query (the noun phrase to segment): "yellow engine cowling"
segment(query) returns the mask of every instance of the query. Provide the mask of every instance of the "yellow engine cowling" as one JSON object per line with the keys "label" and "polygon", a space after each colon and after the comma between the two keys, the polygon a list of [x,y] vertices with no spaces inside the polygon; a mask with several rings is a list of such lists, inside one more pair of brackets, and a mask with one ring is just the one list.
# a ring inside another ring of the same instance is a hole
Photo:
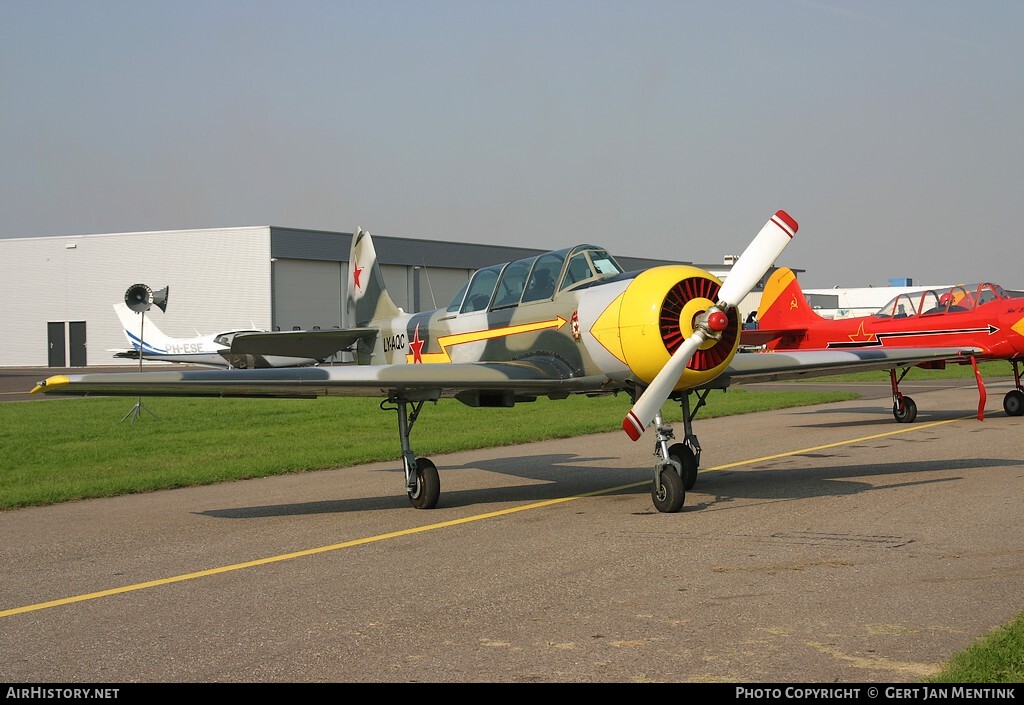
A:
{"label": "yellow engine cowling", "polygon": [[[619,298],[618,326],[622,357],[634,375],[648,385],[684,340],[694,333],[694,319],[714,304],[722,283],[717,277],[699,268],[683,265],[672,265],[646,270],[633,280]],[[693,356],[675,389],[680,390],[707,383],[725,370],[738,350],[740,325],[737,311],[733,309],[727,312],[729,323],[721,338],[707,340]]]}

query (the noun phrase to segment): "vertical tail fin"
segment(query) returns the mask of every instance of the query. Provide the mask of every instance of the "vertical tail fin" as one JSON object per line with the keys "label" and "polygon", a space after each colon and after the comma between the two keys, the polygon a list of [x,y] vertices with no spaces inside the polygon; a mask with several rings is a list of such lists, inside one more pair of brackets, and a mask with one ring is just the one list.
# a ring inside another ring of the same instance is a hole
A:
{"label": "vertical tail fin", "polygon": [[758,324],[760,328],[773,330],[804,329],[821,318],[810,306],[798,282],[795,274],[791,269],[783,267],[776,270],[769,278],[763,291],[758,313]]}
{"label": "vertical tail fin", "polygon": [[348,327],[363,327],[375,320],[395,317],[404,313],[394,302],[387,291],[370,233],[358,227],[353,235],[349,260],[349,273],[347,299]]}
{"label": "vertical tail fin", "polygon": [[168,344],[171,339],[161,331],[148,315],[143,322],[143,314],[133,311],[123,301],[113,305],[122,326],[125,335],[132,349],[146,353],[166,353]]}

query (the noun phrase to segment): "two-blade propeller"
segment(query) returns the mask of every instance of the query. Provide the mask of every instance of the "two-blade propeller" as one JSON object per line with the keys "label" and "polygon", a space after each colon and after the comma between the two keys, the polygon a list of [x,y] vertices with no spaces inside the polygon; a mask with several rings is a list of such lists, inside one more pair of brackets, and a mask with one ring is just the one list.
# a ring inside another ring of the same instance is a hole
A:
{"label": "two-blade propeller", "polygon": [[791,240],[798,228],[797,221],[780,209],[765,225],[736,262],[719,291],[718,302],[694,321],[695,332],[684,341],[640,396],[624,419],[622,428],[633,441],[638,440],[653,420],[674,389],[694,353],[708,339],[718,337],[728,325],[727,311],[736,307],[747,295],[764,275]]}

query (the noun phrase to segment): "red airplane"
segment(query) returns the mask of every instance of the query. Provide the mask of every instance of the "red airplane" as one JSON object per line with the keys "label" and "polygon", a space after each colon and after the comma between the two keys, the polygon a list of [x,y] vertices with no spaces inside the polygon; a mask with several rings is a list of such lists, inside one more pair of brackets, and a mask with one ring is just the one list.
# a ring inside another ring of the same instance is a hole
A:
{"label": "red airplane", "polygon": [[[1024,292],[1010,291],[990,282],[899,294],[872,315],[838,319],[822,318],[809,305],[792,269],[780,268],[773,273],[766,284],[758,312],[757,329],[741,331],[741,344],[761,347],[764,351],[893,349],[943,346],[964,349],[964,363],[973,365],[980,395],[978,418],[982,420],[986,397],[984,384],[977,366],[977,360],[1008,360],[1013,366],[1015,388],[1004,395],[1003,406],[1008,416],[1024,415],[1024,393],[1022,389],[1020,364],[1024,359]],[[897,422],[910,423],[916,418],[917,408],[912,399],[900,393],[899,383],[911,368],[906,366],[898,376],[895,368],[890,369],[893,398],[893,414]],[[921,363],[919,367],[944,368],[945,361]]]}

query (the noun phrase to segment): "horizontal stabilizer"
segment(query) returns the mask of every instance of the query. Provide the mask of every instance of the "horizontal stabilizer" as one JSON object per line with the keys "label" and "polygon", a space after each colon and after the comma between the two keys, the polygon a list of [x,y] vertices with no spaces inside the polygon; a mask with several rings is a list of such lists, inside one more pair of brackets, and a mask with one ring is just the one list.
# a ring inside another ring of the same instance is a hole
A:
{"label": "horizontal stabilizer", "polygon": [[806,329],[796,329],[776,330],[764,328],[759,328],[755,329],[745,329],[740,331],[740,345],[758,347],[767,345],[787,334],[798,334]]}
{"label": "horizontal stabilizer", "polygon": [[241,332],[235,335],[231,342],[230,351],[231,355],[254,355],[305,358],[324,360],[342,351],[349,351],[360,340],[371,340],[379,333],[377,328],[352,328],[346,329],[251,332]]}

